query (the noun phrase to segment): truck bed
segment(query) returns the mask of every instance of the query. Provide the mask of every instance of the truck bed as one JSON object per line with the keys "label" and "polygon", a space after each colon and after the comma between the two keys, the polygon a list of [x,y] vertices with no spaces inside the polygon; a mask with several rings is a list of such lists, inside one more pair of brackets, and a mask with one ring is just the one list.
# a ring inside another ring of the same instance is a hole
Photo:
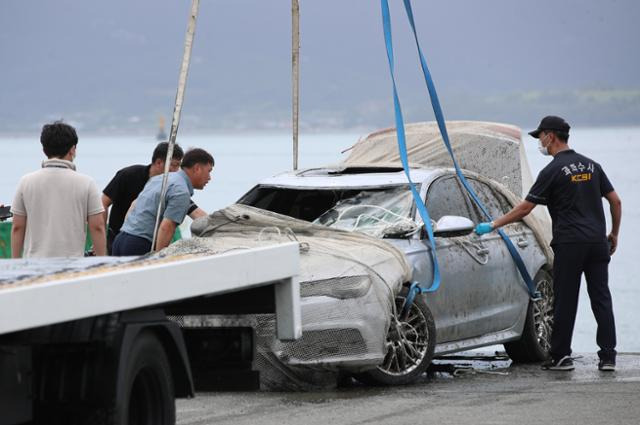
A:
{"label": "truck bed", "polygon": [[121,311],[173,302],[189,298],[222,294],[274,283],[280,283],[275,285],[278,334],[281,339],[297,339],[301,333],[299,299],[298,272],[299,252],[298,243],[286,243],[267,247],[235,251],[214,255],[198,254],[168,257],[106,257],[0,260],[0,334]]}

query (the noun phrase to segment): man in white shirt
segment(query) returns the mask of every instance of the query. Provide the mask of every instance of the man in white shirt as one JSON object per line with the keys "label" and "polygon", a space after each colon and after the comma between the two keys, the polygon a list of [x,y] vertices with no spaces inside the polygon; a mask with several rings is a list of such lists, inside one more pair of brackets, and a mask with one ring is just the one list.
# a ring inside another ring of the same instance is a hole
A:
{"label": "man in white shirt", "polygon": [[41,141],[43,150],[48,159],[43,161],[41,169],[26,175],[21,178],[11,209],[13,216],[11,239],[12,258],[57,257],[75,257],[84,255],[87,225],[92,238],[96,255],[106,255],[105,227],[102,214],[104,210],[100,198],[100,193],[94,181],[88,176],[76,172],[74,162],[78,140],[75,128],[60,121],[42,126]]}

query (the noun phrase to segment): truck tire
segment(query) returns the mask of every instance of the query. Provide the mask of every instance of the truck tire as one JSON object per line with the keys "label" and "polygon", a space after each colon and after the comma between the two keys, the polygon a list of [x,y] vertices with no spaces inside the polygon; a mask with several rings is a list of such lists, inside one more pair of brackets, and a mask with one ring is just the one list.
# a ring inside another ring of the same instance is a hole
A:
{"label": "truck tire", "polygon": [[539,270],[534,279],[537,289],[541,295],[540,301],[529,301],[524,328],[520,339],[515,341],[509,342],[504,344],[505,350],[514,363],[526,363],[539,362],[548,358],[550,345],[550,341],[553,324],[553,305],[554,301],[553,288],[553,279],[546,269]]}
{"label": "truck tire", "polygon": [[143,331],[136,338],[127,359],[124,378],[117,392],[123,397],[118,397],[123,403],[118,410],[119,420],[116,425],[175,425],[175,407],[174,386],[170,364],[163,346],[157,337],[150,331]]}
{"label": "truck tire", "polygon": [[[387,352],[383,363],[375,368],[355,375],[356,379],[368,385],[381,386],[406,385],[415,382],[426,370],[432,361],[436,343],[436,332],[434,319],[424,300],[424,295],[417,295],[406,317],[392,318],[386,338]],[[400,294],[396,298],[396,310],[400,312],[408,292],[408,288],[404,287]]]}

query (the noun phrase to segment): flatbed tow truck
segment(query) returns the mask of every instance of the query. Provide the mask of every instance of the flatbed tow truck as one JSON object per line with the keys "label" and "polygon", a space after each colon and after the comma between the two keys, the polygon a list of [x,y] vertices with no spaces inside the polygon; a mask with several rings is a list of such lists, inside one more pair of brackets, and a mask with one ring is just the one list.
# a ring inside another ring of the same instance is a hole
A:
{"label": "flatbed tow truck", "polygon": [[293,340],[301,336],[299,287],[298,283],[299,251],[297,243],[286,243],[261,248],[237,250],[211,256],[194,254],[163,258],[158,256],[135,258],[95,257],[72,259],[0,260],[0,424],[83,424],[162,425],[175,423],[175,398],[192,398],[200,382],[210,388],[234,371],[241,381],[258,384],[257,372],[250,370],[254,353],[252,328],[182,329],[171,315],[275,313],[278,339]]}

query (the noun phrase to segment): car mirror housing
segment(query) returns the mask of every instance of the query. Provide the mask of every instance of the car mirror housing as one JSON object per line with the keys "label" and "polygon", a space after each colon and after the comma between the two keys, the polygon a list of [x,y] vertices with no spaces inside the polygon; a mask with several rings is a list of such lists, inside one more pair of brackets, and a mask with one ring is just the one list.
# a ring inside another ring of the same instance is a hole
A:
{"label": "car mirror housing", "polygon": [[472,232],[474,228],[474,223],[468,218],[460,216],[442,216],[437,222],[434,229],[434,236],[459,236],[466,235]]}

